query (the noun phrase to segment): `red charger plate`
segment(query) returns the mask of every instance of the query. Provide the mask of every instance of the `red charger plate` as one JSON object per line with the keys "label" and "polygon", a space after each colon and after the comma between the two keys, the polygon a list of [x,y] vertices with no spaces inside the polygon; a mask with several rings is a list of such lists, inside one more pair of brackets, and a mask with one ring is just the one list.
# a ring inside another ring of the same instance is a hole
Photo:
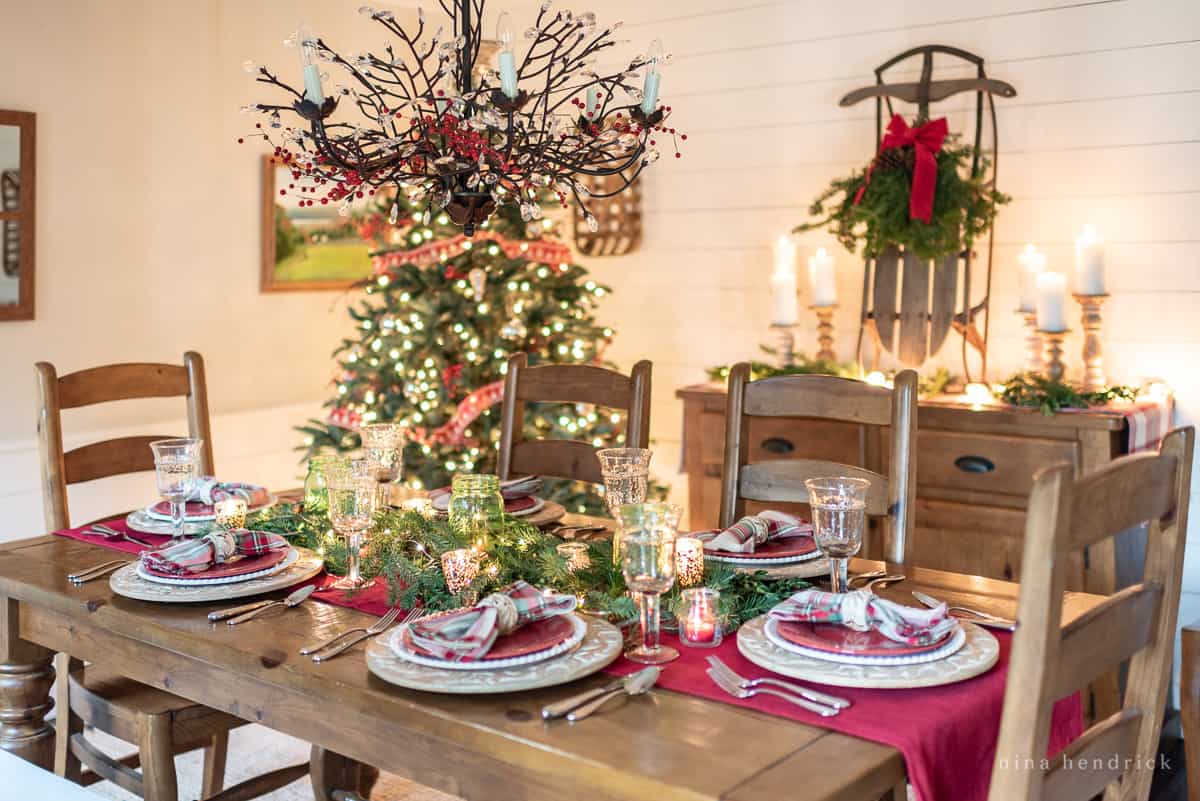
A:
{"label": "red charger plate", "polygon": [[783,621],[776,621],[776,632],[785,640],[808,649],[834,654],[861,656],[910,656],[934,651],[946,645],[954,633],[954,628],[942,638],[932,644],[921,646],[906,645],[889,639],[876,630],[861,632],[839,624]]}
{"label": "red charger plate", "polygon": [[813,537],[808,535],[797,536],[771,540],[756,548],[755,552],[749,553],[705,549],[706,553],[727,558],[746,559],[773,559],[807,555],[816,551],[817,547]]}
{"label": "red charger plate", "polygon": [[[510,634],[498,637],[489,652],[481,661],[493,661],[524,656],[546,650],[567,641],[574,631],[574,624],[570,615],[560,615],[525,625]],[[404,647],[413,653],[428,658],[438,657],[421,648],[413,642],[409,630],[405,629],[403,636]]]}
{"label": "red charger plate", "polygon": [[155,570],[143,565],[143,569],[148,573],[155,576],[166,578],[201,581],[233,577],[265,570],[277,565],[285,559],[291,548],[287,548],[252,557],[243,557],[236,560],[219,565],[202,572],[181,575]]}

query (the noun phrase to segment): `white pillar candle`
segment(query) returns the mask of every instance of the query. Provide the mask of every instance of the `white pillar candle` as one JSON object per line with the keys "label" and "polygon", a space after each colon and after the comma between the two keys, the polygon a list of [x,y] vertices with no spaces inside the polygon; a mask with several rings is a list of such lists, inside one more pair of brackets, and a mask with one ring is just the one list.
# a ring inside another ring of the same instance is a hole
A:
{"label": "white pillar candle", "polygon": [[777,325],[795,325],[799,320],[797,299],[796,252],[795,243],[789,235],[782,235],[776,241],[774,249],[774,259],[775,265],[771,280],[773,311],[772,322]]}
{"label": "white pillar candle", "polygon": [[812,296],[812,305],[819,307],[836,306],[837,299],[836,277],[833,258],[828,254],[824,248],[818,248],[816,252],[808,261],[809,277]]}
{"label": "white pillar candle", "polygon": [[1032,244],[1027,244],[1024,250],[1018,257],[1020,268],[1020,283],[1019,287],[1020,297],[1019,311],[1024,312],[1034,311],[1036,307],[1037,291],[1037,276],[1045,270],[1047,257]]}
{"label": "white pillar candle", "polygon": [[1060,273],[1047,271],[1037,275],[1037,290],[1036,313],[1039,330],[1050,332],[1067,331],[1066,302],[1066,276]]}
{"label": "white pillar candle", "polygon": [[1075,281],[1074,290],[1076,294],[1087,295],[1106,295],[1105,282],[1104,249],[1103,244],[1093,225],[1087,224],[1075,242]]}

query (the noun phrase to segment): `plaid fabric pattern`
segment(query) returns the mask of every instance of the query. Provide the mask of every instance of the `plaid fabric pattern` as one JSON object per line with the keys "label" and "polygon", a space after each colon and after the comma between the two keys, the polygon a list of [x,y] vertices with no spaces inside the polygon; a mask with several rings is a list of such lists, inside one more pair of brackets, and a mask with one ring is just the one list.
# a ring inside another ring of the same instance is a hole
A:
{"label": "plaid fabric pattern", "polygon": [[[542,490],[543,480],[541,476],[527,476],[500,482],[501,495],[506,501],[535,496]],[[444,512],[448,510],[452,492],[452,487],[444,487],[429,491],[428,498],[435,510]]]}
{"label": "plaid fabric pattern", "polygon": [[235,556],[256,556],[290,547],[286,539],[275,533],[239,529],[241,530],[213,532],[202,537],[187,540],[160,550],[146,551],[141,554],[141,562],[149,569],[176,575],[192,574],[202,572]]}
{"label": "plaid fabric pattern", "polygon": [[1137,401],[1124,411],[1129,429],[1128,453],[1134,453],[1157,450],[1163,437],[1170,431],[1172,421],[1174,401],[1173,395],[1166,395],[1165,398]]}
{"label": "plaid fabric pattern", "polygon": [[745,553],[754,553],[756,547],[770,540],[802,536],[811,536],[813,531],[811,524],[797,517],[779,511],[765,511],[756,516],[744,517],[724,531],[716,529],[698,532],[692,535],[703,541],[706,550]]}
{"label": "plaid fabric pattern", "polygon": [[846,625],[857,630],[874,629],[893,641],[915,646],[928,645],[939,641],[954,629],[957,623],[949,614],[945,603],[934,609],[924,609],[905,606],[878,597],[866,589],[843,594],[825,592],[817,590],[803,590],[773,608],[769,613],[772,618],[783,621],[824,623]]}
{"label": "plaid fabric pattern", "polygon": [[196,479],[186,501],[200,503],[211,506],[225,499],[239,497],[245,499],[250,507],[265,504],[269,498],[269,494],[266,488],[261,486],[242,482],[224,482],[210,476],[206,476]]}
{"label": "plaid fabric pattern", "polygon": [[545,594],[524,581],[517,581],[497,593],[487,596],[475,607],[440,616],[422,619],[411,624],[408,630],[414,644],[439,658],[456,661],[474,661],[486,656],[498,636],[509,633],[526,624],[572,612],[578,600],[573,595]]}

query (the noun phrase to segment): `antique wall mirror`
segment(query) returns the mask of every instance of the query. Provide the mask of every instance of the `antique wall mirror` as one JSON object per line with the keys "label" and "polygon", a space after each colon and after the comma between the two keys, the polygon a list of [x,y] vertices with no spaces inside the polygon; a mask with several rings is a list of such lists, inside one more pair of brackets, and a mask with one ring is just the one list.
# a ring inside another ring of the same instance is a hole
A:
{"label": "antique wall mirror", "polygon": [[35,311],[34,292],[35,249],[35,187],[36,117],[35,113],[0,110],[0,244],[3,270],[0,274],[0,320],[33,320]]}

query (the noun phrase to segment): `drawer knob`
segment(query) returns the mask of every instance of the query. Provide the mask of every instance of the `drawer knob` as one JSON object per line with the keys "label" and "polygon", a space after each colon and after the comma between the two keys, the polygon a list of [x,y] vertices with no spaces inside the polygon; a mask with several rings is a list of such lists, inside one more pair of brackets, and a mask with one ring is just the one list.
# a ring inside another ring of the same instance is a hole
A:
{"label": "drawer knob", "polygon": [[968,473],[982,474],[991,472],[995,470],[995,464],[990,460],[982,456],[966,455],[956,459],[954,463],[957,468],[962,471]]}
{"label": "drawer knob", "polygon": [[761,444],[761,447],[764,451],[775,454],[787,454],[793,452],[795,448],[794,444],[790,441],[784,438],[776,437],[766,438]]}

